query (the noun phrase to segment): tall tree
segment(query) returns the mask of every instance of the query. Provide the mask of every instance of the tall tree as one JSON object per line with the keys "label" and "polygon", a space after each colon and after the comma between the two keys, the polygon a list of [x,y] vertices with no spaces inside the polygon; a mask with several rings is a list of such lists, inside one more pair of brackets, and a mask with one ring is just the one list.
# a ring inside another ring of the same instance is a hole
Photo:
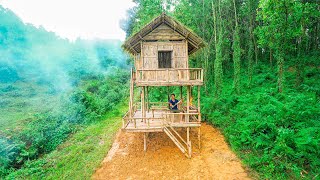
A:
{"label": "tall tree", "polygon": [[[221,5],[220,0],[219,0],[218,4],[219,14],[220,14],[218,19],[217,16],[216,10],[214,10],[214,22],[215,34],[219,35],[218,36],[218,41],[216,36],[216,39],[215,37],[216,49],[216,55],[214,63],[214,76],[215,92],[216,98],[217,96],[218,98],[222,91],[223,82],[222,77],[223,79],[222,61],[223,61],[222,49],[223,37],[222,26],[221,9]],[[217,21],[219,21],[219,31],[217,34],[217,23],[218,25]]]}
{"label": "tall tree", "polygon": [[233,38],[233,53],[234,71],[234,88],[237,94],[238,93],[239,95],[240,91],[240,71],[241,73],[240,64],[241,52],[240,43],[239,26],[238,27],[237,13],[236,4],[235,0],[233,0],[234,6],[235,27]]}

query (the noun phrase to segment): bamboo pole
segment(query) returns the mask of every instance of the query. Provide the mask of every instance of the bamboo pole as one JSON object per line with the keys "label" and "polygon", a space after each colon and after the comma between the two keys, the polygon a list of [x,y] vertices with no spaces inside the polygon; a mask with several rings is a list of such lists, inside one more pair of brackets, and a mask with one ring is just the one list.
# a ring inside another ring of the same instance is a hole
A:
{"label": "bamboo pole", "polygon": [[189,158],[191,158],[191,148],[190,133],[190,127],[187,127],[187,145]]}
{"label": "bamboo pole", "polygon": [[[142,117],[145,118],[146,117],[145,110],[145,86],[142,87],[141,100],[141,105]],[[144,122],[147,122],[145,120],[144,118]]]}
{"label": "bamboo pole", "polygon": [[147,106],[146,107],[149,114],[149,107],[150,109],[149,104],[150,106],[149,101],[149,86],[147,86],[146,89],[146,94]]}
{"label": "bamboo pole", "polygon": [[[190,127],[187,127],[187,142],[189,146],[188,147],[189,157],[191,157],[191,149],[190,134]],[[187,86],[187,113],[189,113],[190,109],[190,92],[191,86]],[[189,124],[189,115],[186,115],[186,120]]]}
{"label": "bamboo pole", "polygon": [[[200,86],[197,87],[198,93],[198,122],[202,123],[201,122],[201,109],[200,105],[201,107],[200,101],[200,97],[201,95],[200,90]],[[199,149],[201,149],[201,130],[199,126],[198,133],[198,141]]]}
{"label": "bamboo pole", "polygon": [[[187,113],[189,113],[190,109],[190,86],[187,86]],[[189,115],[187,115],[186,118],[186,122],[189,122]]]}
{"label": "bamboo pole", "polygon": [[198,118],[200,123],[201,121],[201,110],[200,97],[201,95],[200,90],[200,86],[197,87],[198,89],[197,88],[198,92],[198,109],[199,117]]}
{"label": "bamboo pole", "polygon": [[170,110],[170,103],[169,105],[170,97],[169,86],[167,86],[167,89],[168,99],[167,103],[168,101],[168,107]]}
{"label": "bamboo pole", "polygon": [[[183,88],[181,85],[180,88],[180,101],[182,101],[183,97],[183,93],[182,90],[183,92]],[[180,105],[180,109],[182,109],[183,105],[183,102],[181,103],[180,103],[179,107]],[[180,121],[182,121],[182,115],[179,117],[181,117]]]}
{"label": "bamboo pole", "polygon": [[144,134],[144,151],[148,150],[147,149],[147,145],[146,142],[147,144],[146,140],[147,142],[146,131]]}
{"label": "bamboo pole", "polygon": [[[142,70],[143,70],[145,65],[144,60],[144,55],[143,44],[143,40],[140,45],[141,45],[141,49],[140,56],[142,64],[142,68],[141,66]],[[141,71],[141,75],[140,80],[145,80],[144,77],[144,72],[143,74],[144,71]]]}
{"label": "bamboo pole", "polygon": [[199,126],[198,131],[198,145],[200,151],[201,148],[201,126]]}

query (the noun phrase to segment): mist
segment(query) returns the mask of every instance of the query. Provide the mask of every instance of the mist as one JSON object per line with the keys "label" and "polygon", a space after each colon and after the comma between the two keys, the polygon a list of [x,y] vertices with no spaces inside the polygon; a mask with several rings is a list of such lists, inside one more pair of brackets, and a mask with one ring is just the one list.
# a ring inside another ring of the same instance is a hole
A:
{"label": "mist", "polygon": [[121,50],[121,40],[93,39],[95,40],[77,39],[72,41],[60,37],[53,32],[49,32],[42,27],[36,27],[31,24],[26,24],[11,11],[0,6],[0,177],[5,176],[11,172],[22,167],[25,162],[39,157],[53,150],[67,139],[70,134],[78,131],[80,127],[98,121],[119,102],[124,96],[129,73],[129,57]]}
{"label": "mist", "polygon": [[48,32],[42,27],[37,28],[30,24],[25,24],[11,11],[0,6],[0,45],[1,43],[0,52],[0,82],[13,83],[17,81],[32,82],[46,84],[58,92],[71,90],[78,80],[86,76],[96,76],[108,74],[112,66],[124,68],[128,67],[127,62],[127,56],[121,51],[121,40],[90,40],[78,39],[74,41],[69,41],[58,36],[52,32]]}

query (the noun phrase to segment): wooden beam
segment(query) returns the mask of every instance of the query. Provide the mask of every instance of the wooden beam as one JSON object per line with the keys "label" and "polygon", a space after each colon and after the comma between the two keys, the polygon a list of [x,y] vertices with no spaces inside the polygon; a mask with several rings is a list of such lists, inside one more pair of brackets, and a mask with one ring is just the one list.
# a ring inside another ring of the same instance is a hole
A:
{"label": "wooden beam", "polygon": [[201,97],[200,90],[200,86],[197,86],[198,94],[198,104],[197,102],[198,106],[198,112],[200,115],[200,109],[201,111],[200,105],[201,107],[200,100],[200,95]]}
{"label": "wooden beam", "polygon": [[148,150],[147,149],[147,137],[145,136],[147,136],[145,131],[144,136],[144,151]]}
{"label": "wooden beam", "polygon": [[147,86],[146,89],[146,98],[147,106],[146,106],[148,113],[149,111],[149,107],[150,109],[149,104],[149,86]]}
{"label": "wooden beam", "polygon": [[[200,86],[197,86],[198,94],[198,114],[199,112],[198,118],[198,122],[202,123],[201,122],[201,109],[200,98],[201,94],[200,90]],[[200,150],[201,148],[201,130],[199,126],[198,133],[198,144]]]}
{"label": "wooden beam", "polygon": [[[189,113],[190,109],[189,111],[190,107],[190,86],[187,86],[187,113]],[[186,115],[186,122],[189,122],[189,115]]]}
{"label": "wooden beam", "polygon": [[200,151],[201,148],[201,128],[199,125],[198,132],[198,145]]}
{"label": "wooden beam", "polygon": [[131,73],[130,86],[130,93],[129,108],[129,117],[132,118],[133,114],[132,110],[133,108],[133,69],[131,69]]}
{"label": "wooden beam", "polygon": [[[183,89],[182,88],[184,87],[180,86],[180,100],[184,99],[183,98],[183,94],[182,93]],[[180,106],[180,110],[182,106],[183,107],[182,103]],[[182,120],[182,115],[181,117],[181,122]]]}
{"label": "wooden beam", "polygon": [[[143,71],[144,67],[144,54],[143,43],[142,41],[140,45],[141,47],[140,53],[141,65],[143,67],[141,67]],[[143,80],[144,78],[144,70],[143,72],[142,70],[141,75],[140,79]]]}
{"label": "wooden beam", "polygon": [[[142,117],[145,118],[146,116],[145,107],[145,87],[146,86],[142,87],[141,100],[141,105]],[[147,121],[144,119],[144,123],[145,122]]]}
{"label": "wooden beam", "polygon": [[168,98],[168,109],[170,109],[170,103],[169,105],[170,97],[169,86],[167,86],[167,90]]}

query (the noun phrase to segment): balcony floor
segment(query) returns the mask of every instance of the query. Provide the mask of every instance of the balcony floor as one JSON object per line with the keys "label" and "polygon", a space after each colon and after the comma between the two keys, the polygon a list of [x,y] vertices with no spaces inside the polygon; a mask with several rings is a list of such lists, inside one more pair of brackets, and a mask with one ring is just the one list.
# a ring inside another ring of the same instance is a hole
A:
{"label": "balcony floor", "polygon": [[[164,124],[164,120],[165,122],[166,120],[163,115],[164,114],[170,112],[167,110],[155,110],[153,114],[151,110],[146,112],[146,117],[151,119],[143,121],[142,119],[138,119],[142,117],[142,113],[141,110],[138,110],[134,113],[133,118],[135,119],[135,123],[134,124],[134,120],[128,122],[126,126],[122,129],[129,132],[162,132],[164,127],[169,125]],[[181,115],[170,115],[174,120],[168,123],[173,127],[198,127],[201,125],[200,122],[192,122],[186,123],[182,120]]]}

